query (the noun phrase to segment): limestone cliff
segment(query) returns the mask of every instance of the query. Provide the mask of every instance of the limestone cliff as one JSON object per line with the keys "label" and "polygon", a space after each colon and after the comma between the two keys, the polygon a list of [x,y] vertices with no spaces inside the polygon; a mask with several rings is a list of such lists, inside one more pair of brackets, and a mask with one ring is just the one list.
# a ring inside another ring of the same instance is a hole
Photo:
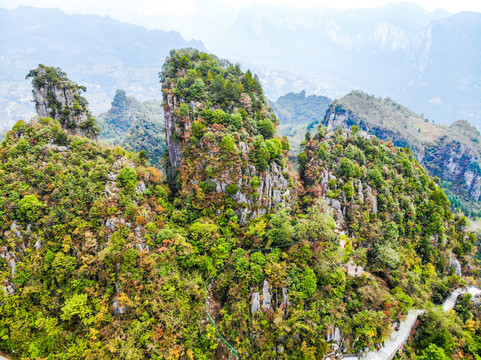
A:
{"label": "limestone cliff", "polygon": [[26,78],[32,78],[33,91],[32,91],[37,115],[42,118],[49,117],[59,121],[64,128],[73,134],[78,134],[92,138],[96,138],[99,132],[95,119],[91,115],[87,108],[88,103],[86,99],[81,95],[81,91],[86,91],[86,88],[75,83],[69,80],[66,74],[59,68],[50,67],[40,64],[37,68],[30,71]]}

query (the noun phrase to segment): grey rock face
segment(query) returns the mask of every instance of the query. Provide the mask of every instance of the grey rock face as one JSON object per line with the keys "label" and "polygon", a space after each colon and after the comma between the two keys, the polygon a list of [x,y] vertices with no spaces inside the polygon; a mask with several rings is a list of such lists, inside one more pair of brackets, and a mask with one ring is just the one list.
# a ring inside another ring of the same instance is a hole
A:
{"label": "grey rock face", "polygon": [[262,292],[263,296],[263,302],[262,307],[264,311],[266,310],[271,309],[271,302],[272,298],[271,297],[269,284],[267,280],[264,280]]}
{"label": "grey rock face", "polygon": [[140,181],[137,186],[135,190],[137,194],[141,194],[145,193],[146,190],[146,186],[144,182],[142,181]]}
{"label": "grey rock face", "polygon": [[126,307],[121,307],[119,302],[116,298],[113,302],[112,307],[113,305],[113,314],[116,315],[121,315],[127,312],[128,308]]}
{"label": "grey rock face", "polygon": [[7,262],[9,267],[10,267],[11,271],[11,276],[13,277],[15,275],[16,271],[16,267],[17,263],[15,258],[11,257]]}
{"label": "grey rock face", "polygon": [[70,149],[66,146],[60,146],[53,144],[46,144],[42,150],[56,152],[64,152],[69,150]]}
{"label": "grey rock face", "polygon": [[[80,88],[65,77],[57,73],[58,77],[57,81],[48,80],[46,76],[46,69],[38,66],[36,78],[42,78],[42,81],[33,82],[34,86],[32,91],[37,115],[40,117],[51,117],[60,122],[62,126],[70,132],[79,134],[83,136],[91,136],[96,137],[90,131],[83,127],[89,120],[91,116],[85,105],[81,107],[81,101],[87,102],[80,94]],[[61,151],[59,148],[53,151]]]}
{"label": "grey rock face", "polygon": [[462,273],[461,265],[459,261],[457,259],[453,258],[450,261],[450,265],[449,263],[450,268],[454,268],[455,270],[455,274],[460,277],[461,277]]}
{"label": "grey rock face", "polygon": [[182,154],[181,149],[179,143],[175,141],[174,137],[176,133],[176,126],[177,124],[176,117],[174,114],[174,109],[178,100],[174,97],[169,95],[167,98],[166,105],[164,109],[165,124],[166,140],[166,150],[169,157],[170,164],[167,168],[167,174],[166,174],[168,182],[173,182],[175,175],[175,171],[180,165]]}
{"label": "grey rock face", "polygon": [[112,218],[107,219],[105,225],[109,230],[113,230],[115,226],[118,221],[118,219],[114,217]]}
{"label": "grey rock face", "polygon": [[22,234],[20,230],[20,226],[16,223],[16,220],[14,220],[11,225],[10,230],[20,239],[24,238],[23,237]]}
{"label": "grey rock face", "polygon": [[[4,247],[0,247],[0,257],[6,261],[9,267],[11,272],[11,276],[15,276],[14,275],[16,271],[17,260],[16,255],[13,251],[9,251],[7,247],[5,245]],[[19,249],[19,251],[23,251],[25,249]]]}
{"label": "grey rock face", "polygon": [[288,290],[287,288],[283,288],[281,289],[282,295],[282,303],[281,305],[285,308],[289,307],[290,305],[290,303],[288,297]]}
{"label": "grey rock face", "polygon": [[134,163],[130,160],[124,157],[122,157],[115,161],[113,165],[112,166],[113,169],[118,170],[119,170],[125,167],[129,167],[134,168]]}
{"label": "grey rock face", "polygon": [[144,243],[139,243],[141,244],[134,244],[133,247],[138,251],[142,253],[143,252],[149,252],[150,250],[149,246]]}
{"label": "grey rock face", "polygon": [[8,284],[3,287],[4,291],[4,294],[7,295],[14,295],[15,291],[15,288],[10,284]]}
{"label": "grey rock face", "polygon": [[256,312],[260,311],[261,307],[260,300],[260,294],[259,292],[255,292],[252,294],[251,305],[251,313],[253,314]]}

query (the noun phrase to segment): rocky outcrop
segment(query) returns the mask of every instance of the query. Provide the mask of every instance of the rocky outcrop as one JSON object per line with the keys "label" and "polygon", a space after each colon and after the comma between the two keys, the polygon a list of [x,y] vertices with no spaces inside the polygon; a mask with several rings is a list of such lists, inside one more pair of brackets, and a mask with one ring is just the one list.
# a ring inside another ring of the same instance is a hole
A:
{"label": "rocky outcrop", "polygon": [[120,303],[117,299],[114,299],[112,304],[113,310],[113,314],[116,315],[121,315],[126,313],[128,309],[127,307],[122,307]]}
{"label": "rocky outcrop", "polygon": [[345,129],[350,129],[355,125],[363,132],[377,137],[382,140],[392,140],[393,144],[398,147],[411,147],[411,149],[420,162],[424,156],[424,149],[414,144],[409,144],[409,142],[403,134],[402,132],[392,130],[386,127],[375,124],[366,119],[339,105],[334,104],[329,107],[321,124],[326,126],[329,131],[334,130],[338,127],[341,127]]}
{"label": "rocky outcrop", "polygon": [[263,299],[263,303],[262,305],[264,310],[267,310],[271,309],[271,296],[269,282],[266,280],[264,280],[262,291]]}
{"label": "rocky outcrop", "polygon": [[32,91],[37,115],[42,118],[49,117],[59,121],[63,128],[74,134],[95,138],[99,132],[96,122],[91,115],[87,108],[88,103],[86,99],[81,95],[81,91],[86,91],[85,87],[80,86],[69,80],[65,73],[59,68],[48,67],[41,64],[37,69],[31,70],[27,77],[32,79],[33,90]]}
{"label": "rocky outcrop", "polygon": [[458,276],[461,277],[462,275],[462,271],[460,262],[455,258],[453,258],[450,260],[449,267],[453,269],[454,269],[454,273]]}
{"label": "rocky outcrop", "polygon": [[[433,176],[437,176],[444,181],[449,182],[453,184],[452,189],[458,193],[462,193],[466,194],[475,201],[479,201],[481,197],[481,170],[477,153],[473,148],[462,142],[447,136],[444,136],[432,146],[426,148],[426,155],[422,163]],[[477,133],[477,129],[473,128],[473,133]]]}
{"label": "rocky outcrop", "polygon": [[252,294],[251,303],[251,313],[253,314],[261,310],[260,295],[260,293],[259,292],[255,292]]}
{"label": "rocky outcrop", "polygon": [[166,174],[167,180],[171,183],[175,181],[175,174],[176,170],[180,167],[181,163],[182,153],[179,141],[175,139],[175,135],[178,133],[176,128],[177,126],[177,119],[174,113],[174,109],[179,106],[178,104],[178,100],[175,96],[171,95],[166,95],[165,100],[164,112],[165,122],[166,144],[166,152],[168,156],[168,162],[166,168]]}
{"label": "rocky outcrop", "polygon": [[270,285],[268,280],[266,278],[262,284],[260,291],[255,291],[251,293],[251,314],[262,311],[274,310],[280,308],[286,310],[291,304],[289,300],[289,292],[288,288],[274,288]]}

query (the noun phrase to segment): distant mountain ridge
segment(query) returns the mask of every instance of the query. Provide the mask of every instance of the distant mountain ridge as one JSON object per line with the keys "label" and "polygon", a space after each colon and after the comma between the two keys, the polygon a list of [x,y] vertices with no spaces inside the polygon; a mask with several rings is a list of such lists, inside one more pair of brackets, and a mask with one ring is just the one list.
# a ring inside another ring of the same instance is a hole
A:
{"label": "distant mountain ridge", "polygon": [[57,9],[45,9],[21,6],[14,10],[0,9],[0,35],[2,39],[0,43],[0,80],[2,84],[0,88],[0,129],[12,126],[16,119],[34,116],[30,84],[23,80],[30,69],[34,68],[40,63],[55,63],[90,90],[85,95],[94,114],[107,110],[117,88],[126,89],[131,94],[141,100],[159,98],[157,72],[171,48],[194,47],[204,50],[204,45],[198,40],[187,41],[177,32],[167,32],[159,30],[148,30],[142,27],[120,22],[111,18],[92,15],[68,15]]}
{"label": "distant mountain ridge", "polygon": [[119,145],[130,151],[136,152],[145,151],[151,165],[161,169],[162,164],[161,160],[165,150],[164,121],[164,114],[161,100],[149,100],[142,103],[133,97],[127,96],[125,90],[117,90],[109,111],[103,113],[98,116],[98,120],[102,130],[99,140],[108,144]]}
{"label": "distant mountain ridge", "polygon": [[[235,23],[214,49],[226,56],[238,58],[246,62],[269,63],[288,70],[316,76],[333,86],[329,93],[346,93],[352,89],[362,89],[377,95],[394,97],[414,110],[442,123],[450,123],[460,118],[464,118],[481,127],[481,103],[478,96],[481,78],[478,70],[481,66],[481,14],[466,12],[453,15],[440,10],[429,12],[416,4],[401,3],[385,5],[379,8],[338,10],[327,8],[302,9],[264,4],[247,6],[241,10]],[[276,90],[272,85],[265,88],[267,95]],[[259,75],[270,85],[268,70],[265,76]],[[296,91],[300,89],[284,90],[284,92]],[[284,84],[280,77],[277,83]],[[291,86],[296,87],[294,80]]]}
{"label": "distant mountain ridge", "polygon": [[319,96],[312,94],[306,97],[306,92],[303,90],[297,94],[292,92],[279,97],[275,102],[271,101],[269,102],[280,121],[278,128],[278,133],[282,136],[287,136],[289,140],[291,152],[296,155],[300,152],[300,145],[304,138],[306,131],[309,131],[316,127],[323,119],[327,109],[332,101],[329,97]]}

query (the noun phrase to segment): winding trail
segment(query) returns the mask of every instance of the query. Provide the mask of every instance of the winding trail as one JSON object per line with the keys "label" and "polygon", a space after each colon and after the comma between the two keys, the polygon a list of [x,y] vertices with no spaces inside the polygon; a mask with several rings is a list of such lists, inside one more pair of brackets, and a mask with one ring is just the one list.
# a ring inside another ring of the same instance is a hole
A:
{"label": "winding trail", "polygon": [[[344,357],[343,360],[389,360],[393,359],[397,352],[406,342],[414,326],[419,315],[423,314],[427,310],[410,310],[405,320],[400,322],[399,329],[391,334],[390,339],[384,343],[382,347],[377,351],[373,351],[369,352],[365,355]],[[481,290],[474,286],[469,286],[464,288],[459,288],[453,291],[449,297],[443,303],[442,307],[445,312],[452,309],[455,305],[458,296],[468,293],[474,296],[481,294]]]}

